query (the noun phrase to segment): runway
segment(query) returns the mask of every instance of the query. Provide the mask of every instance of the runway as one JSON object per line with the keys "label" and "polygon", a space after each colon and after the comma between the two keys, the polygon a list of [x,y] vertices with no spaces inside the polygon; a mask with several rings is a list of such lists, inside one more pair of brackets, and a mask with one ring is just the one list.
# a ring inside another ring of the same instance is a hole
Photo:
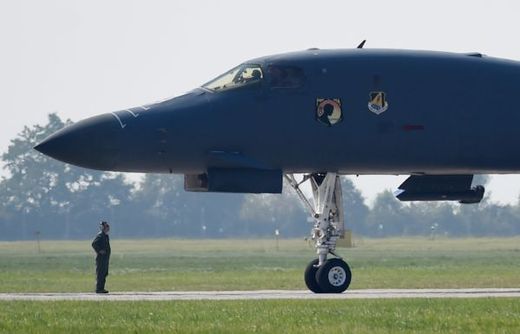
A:
{"label": "runway", "polygon": [[187,291],[165,292],[115,292],[104,295],[92,293],[0,293],[0,301],[171,301],[194,300],[274,300],[278,299],[305,300],[336,299],[352,300],[357,299],[386,299],[409,298],[492,298],[509,297],[520,298],[520,288],[490,288],[488,289],[374,289],[350,290],[341,294],[315,294],[305,290],[268,290],[246,291]]}

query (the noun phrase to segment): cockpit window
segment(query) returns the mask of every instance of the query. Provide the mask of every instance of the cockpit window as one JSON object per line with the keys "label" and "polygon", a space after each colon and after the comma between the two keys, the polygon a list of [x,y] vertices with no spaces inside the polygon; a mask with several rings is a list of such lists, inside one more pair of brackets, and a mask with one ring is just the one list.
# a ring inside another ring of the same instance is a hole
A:
{"label": "cockpit window", "polygon": [[305,76],[302,68],[294,66],[290,66],[270,65],[267,70],[269,74],[270,80],[270,86],[273,88],[297,88],[303,86],[305,80]]}
{"label": "cockpit window", "polygon": [[263,78],[263,73],[261,68],[259,65],[249,64],[243,64],[234,68],[226,73],[207,83],[202,86],[210,90],[215,91],[225,90],[261,81]]}

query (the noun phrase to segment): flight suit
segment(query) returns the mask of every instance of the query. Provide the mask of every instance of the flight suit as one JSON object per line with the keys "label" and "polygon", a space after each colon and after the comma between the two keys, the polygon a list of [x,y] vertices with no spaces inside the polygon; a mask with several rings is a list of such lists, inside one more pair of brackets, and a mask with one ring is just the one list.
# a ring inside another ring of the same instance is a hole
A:
{"label": "flight suit", "polygon": [[96,236],[92,243],[92,246],[96,253],[96,292],[103,291],[105,288],[106,276],[108,276],[109,270],[109,262],[111,251],[109,238],[108,234],[103,232],[99,232]]}

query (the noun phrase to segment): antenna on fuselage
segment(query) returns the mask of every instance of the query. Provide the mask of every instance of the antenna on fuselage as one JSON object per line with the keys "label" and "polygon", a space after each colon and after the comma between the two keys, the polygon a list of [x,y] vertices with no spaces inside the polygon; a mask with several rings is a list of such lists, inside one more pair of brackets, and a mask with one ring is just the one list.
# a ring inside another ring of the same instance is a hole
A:
{"label": "antenna on fuselage", "polygon": [[362,49],[364,46],[366,42],[366,40],[363,40],[357,47],[358,49]]}

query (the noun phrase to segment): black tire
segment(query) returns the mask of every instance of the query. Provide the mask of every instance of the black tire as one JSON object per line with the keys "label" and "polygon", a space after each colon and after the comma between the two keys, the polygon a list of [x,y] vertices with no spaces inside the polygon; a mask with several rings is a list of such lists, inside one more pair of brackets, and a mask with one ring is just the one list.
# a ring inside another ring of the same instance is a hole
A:
{"label": "black tire", "polygon": [[341,293],[345,291],[350,285],[352,276],[351,271],[347,263],[341,259],[335,258],[327,260],[317,271],[316,274],[316,278],[319,286],[322,292],[327,293]]}
{"label": "black tire", "polygon": [[309,263],[305,270],[304,277],[305,282],[308,289],[315,293],[321,293],[323,292],[319,285],[317,281],[316,274],[319,268],[315,267],[319,262],[319,261],[320,260],[316,259]]}

